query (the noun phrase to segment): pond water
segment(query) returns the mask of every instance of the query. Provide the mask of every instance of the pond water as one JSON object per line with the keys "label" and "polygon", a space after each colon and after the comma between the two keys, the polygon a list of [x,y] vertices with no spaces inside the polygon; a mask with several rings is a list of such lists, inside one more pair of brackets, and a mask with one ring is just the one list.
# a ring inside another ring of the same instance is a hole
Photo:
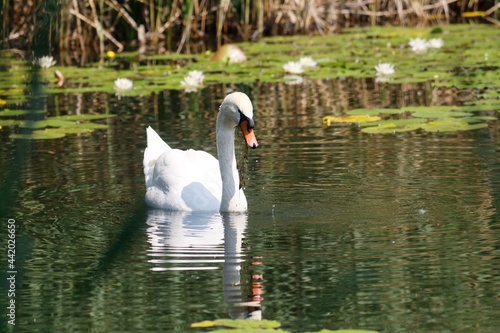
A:
{"label": "pond water", "polygon": [[[166,90],[154,95],[118,98],[108,93],[50,93],[43,102],[49,114],[118,114],[113,118],[98,121],[109,128],[52,140],[10,140],[8,130],[1,132],[0,163],[4,175],[2,199],[11,205],[8,218],[15,218],[17,229],[16,328],[6,324],[1,331],[92,332],[203,332],[207,330],[188,328],[192,323],[221,318],[260,318],[280,321],[284,330],[302,332],[347,328],[369,329],[384,332],[500,332],[500,141],[498,121],[488,121],[488,128],[448,133],[416,131],[392,134],[363,134],[357,125],[338,123],[324,126],[323,117],[344,114],[348,109],[373,107],[398,108],[410,105],[458,105],[473,98],[474,91],[459,91],[453,88],[434,88],[427,83],[405,84],[376,83],[374,79],[305,80],[301,84],[267,83],[210,86],[192,93]],[[145,127],[151,125],[172,147],[201,149],[215,154],[215,117],[222,98],[233,89],[248,93],[254,105],[258,149],[249,151],[245,191],[249,204],[249,213],[209,215],[151,210],[146,207],[142,155],[146,144]]]}

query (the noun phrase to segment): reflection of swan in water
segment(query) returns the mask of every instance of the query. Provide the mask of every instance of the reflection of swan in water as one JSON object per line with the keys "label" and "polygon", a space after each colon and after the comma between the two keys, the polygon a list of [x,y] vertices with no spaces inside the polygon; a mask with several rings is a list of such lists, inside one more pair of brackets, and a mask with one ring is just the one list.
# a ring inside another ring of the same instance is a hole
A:
{"label": "reflection of swan in water", "polygon": [[247,213],[224,213],[222,217],[224,224],[224,236],[225,240],[224,247],[224,256],[223,279],[225,302],[229,304],[227,311],[233,319],[261,319],[261,306],[260,301],[248,301],[242,289],[241,277],[240,273],[243,253],[242,248],[242,243],[247,223]]}
{"label": "reflection of swan in water", "polygon": [[154,257],[149,262],[160,265],[151,269],[157,271],[170,270],[197,270],[218,269],[219,267],[212,264],[223,262],[222,255],[224,240],[223,236],[224,232],[221,214],[210,214],[176,211],[169,211],[157,209],[148,211],[147,224],[151,226],[148,229],[149,242],[151,245],[148,255]]}
{"label": "reflection of swan in water", "polygon": [[260,301],[249,301],[250,295],[245,295],[242,286],[250,283],[248,276],[241,277],[241,265],[244,261],[244,250],[242,245],[248,217],[246,213],[237,213],[209,214],[188,212],[157,210],[149,210],[147,219],[148,229],[148,241],[151,245],[147,255],[153,258],[148,261],[156,266],[150,269],[154,271],[179,270],[199,270],[220,269],[220,263],[223,263],[223,289],[225,301],[228,305],[227,311],[232,318],[244,318],[261,319],[261,309]]}

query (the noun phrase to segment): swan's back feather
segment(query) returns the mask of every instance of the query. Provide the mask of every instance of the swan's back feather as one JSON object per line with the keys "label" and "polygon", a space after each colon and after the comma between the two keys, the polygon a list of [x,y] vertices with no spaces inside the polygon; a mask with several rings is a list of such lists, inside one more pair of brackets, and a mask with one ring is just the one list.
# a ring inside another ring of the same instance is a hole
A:
{"label": "swan's back feather", "polygon": [[219,165],[217,159],[208,153],[203,151],[198,151],[190,149],[186,151],[175,149],[170,149],[161,155],[156,161],[151,181],[151,186],[147,187],[146,200],[148,205],[159,208],[172,210],[195,211],[218,211],[220,207],[220,202],[222,194],[222,186]]}
{"label": "swan's back feather", "polygon": [[161,155],[172,148],[165,142],[161,138],[149,125],[147,128],[147,146],[144,152],[144,158],[143,162],[146,185],[146,189],[152,185],[152,180],[154,169],[156,162]]}

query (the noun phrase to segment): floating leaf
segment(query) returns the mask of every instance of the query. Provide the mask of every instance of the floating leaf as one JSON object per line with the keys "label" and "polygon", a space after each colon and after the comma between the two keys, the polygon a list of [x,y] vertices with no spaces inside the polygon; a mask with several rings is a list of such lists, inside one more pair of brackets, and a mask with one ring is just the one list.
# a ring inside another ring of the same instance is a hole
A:
{"label": "floating leaf", "polygon": [[466,102],[467,105],[463,108],[469,111],[493,111],[500,110],[500,100],[496,99],[489,99],[485,100],[480,100],[467,103]]}
{"label": "floating leaf", "polygon": [[390,119],[382,121],[380,121],[376,123],[371,123],[363,124],[363,126],[367,126],[396,127],[405,128],[409,126],[413,126],[416,124],[423,124],[426,122],[419,118],[411,118],[409,119]]}
{"label": "floating leaf", "polygon": [[43,131],[35,131],[31,134],[12,134],[8,137],[15,139],[30,139],[34,140],[47,139],[55,139],[64,137],[65,135],[64,133],[60,133],[48,132],[41,130]]}
{"label": "floating leaf", "polygon": [[277,321],[262,320],[260,321],[252,320],[234,319],[236,320],[228,319],[219,319],[214,322],[218,326],[224,326],[234,328],[276,328],[280,326],[280,323]]}
{"label": "floating leaf", "polygon": [[50,117],[46,120],[32,121],[28,121],[20,122],[20,127],[23,128],[39,129],[47,127],[60,128],[69,130],[65,133],[82,133],[91,131],[93,129],[104,129],[108,128],[108,125],[91,123],[91,122],[77,124],[76,122],[62,119],[69,119],[71,118],[55,117]]}
{"label": "floating leaf", "polygon": [[403,127],[405,128],[399,128],[393,124],[388,124],[384,126],[376,126],[364,128],[363,127],[362,132],[366,133],[375,134],[384,134],[400,132],[413,130],[416,128]]}
{"label": "floating leaf", "polygon": [[371,109],[359,108],[361,109],[354,109],[347,112],[348,115],[369,115],[373,116],[381,114],[399,114],[405,112],[404,110],[400,109],[377,108]]}
{"label": "floating leaf", "polygon": [[291,332],[280,329],[257,328],[256,328],[239,328],[235,330],[233,329],[222,329],[209,332],[211,333],[291,333]]}
{"label": "floating leaf", "polygon": [[114,114],[88,114],[86,115],[71,115],[56,117],[50,117],[47,119],[54,119],[71,120],[75,121],[82,120],[93,120],[111,118],[117,116]]}
{"label": "floating leaf", "polygon": [[318,332],[307,332],[310,333],[379,333],[378,331],[362,330],[351,329],[348,329],[344,330],[337,330],[333,331],[329,330],[322,330]]}
{"label": "floating leaf", "polygon": [[47,120],[31,121],[27,121],[20,124],[20,127],[24,128],[28,128],[35,129],[47,127],[73,127],[77,124],[71,121],[67,121],[59,119],[45,119]]}
{"label": "floating leaf", "polygon": [[19,125],[21,121],[20,120],[8,119],[6,120],[0,120],[0,127],[3,126],[8,126]]}
{"label": "floating leaf", "polygon": [[193,328],[199,328],[212,327],[216,326],[215,323],[215,321],[210,321],[206,320],[201,322],[196,323],[192,323],[191,326]]}
{"label": "floating leaf", "polygon": [[489,116],[472,116],[470,117],[456,118],[452,118],[456,121],[470,123],[475,123],[482,122],[486,120],[499,120],[495,117]]}
{"label": "floating leaf", "polygon": [[35,111],[33,110],[15,110],[5,109],[7,110],[0,111],[0,117],[9,116],[16,116],[32,114],[42,114],[46,112],[42,110]]}
{"label": "floating leaf", "polygon": [[59,133],[68,134],[85,133],[92,132],[92,129],[90,128],[78,127],[62,127],[58,128],[49,128],[45,129],[45,132],[50,133]]}
{"label": "floating leaf", "polygon": [[475,124],[471,125],[467,123],[459,122],[436,121],[432,121],[422,128],[428,132],[446,132],[465,131],[478,129],[487,127],[488,125],[485,123]]}
{"label": "floating leaf", "polygon": [[[373,134],[382,134],[403,132],[421,129],[428,132],[445,132],[466,131],[484,128],[488,126],[486,123],[470,124],[466,122],[457,121],[461,118],[452,118],[450,119],[441,119],[427,123],[422,121],[413,123],[409,123],[405,126],[402,126],[403,122],[391,121],[387,121],[379,126],[364,127],[361,132]],[[415,121],[419,121],[419,119],[406,119],[406,121],[414,120]]]}
{"label": "floating leaf", "polygon": [[73,126],[70,126],[74,128],[89,129],[105,129],[109,128],[109,126],[105,124],[99,124],[89,122],[87,123],[74,124]]}
{"label": "floating leaf", "polygon": [[438,112],[457,111],[461,109],[461,107],[459,106],[407,106],[402,108],[402,110],[407,111],[429,111]]}
{"label": "floating leaf", "polygon": [[377,116],[361,115],[351,115],[349,116],[343,117],[339,117],[327,116],[323,118],[323,122],[326,126],[330,126],[332,122],[340,122],[357,123],[361,123],[377,121],[381,119],[381,118]]}
{"label": "floating leaf", "polygon": [[[192,54],[170,53],[172,54],[162,54],[154,55],[144,56],[145,59],[152,60],[177,60],[190,59],[194,59],[198,57],[198,55]],[[138,55],[139,54],[135,54],[134,57]]]}
{"label": "floating leaf", "polygon": [[468,116],[471,114],[466,112],[450,111],[430,111],[432,110],[427,111],[421,110],[423,111],[417,111],[410,114],[414,117],[423,118],[433,118],[454,117],[463,117]]}
{"label": "floating leaf", "polygon": [[258,328],[240,328],[236,329],[221,329],[209,332],[212,333],[291,333],[291,332],[280,329],[276,329]]}
{"label": "floating leaf", "polygon": [[219,319],[214,321],[205,321],[191,324],[191,327],[206,327],[223,326],[233,328],[260,328],[265,329],[276,328],[280,326],[280,323],[277,321],[263,320],[259,321],[255,320],[231,319]]}

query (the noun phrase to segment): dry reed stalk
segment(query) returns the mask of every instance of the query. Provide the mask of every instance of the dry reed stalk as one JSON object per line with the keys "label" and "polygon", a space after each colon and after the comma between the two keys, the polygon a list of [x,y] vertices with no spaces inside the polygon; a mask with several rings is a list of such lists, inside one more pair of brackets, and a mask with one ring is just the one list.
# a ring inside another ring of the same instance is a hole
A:
{"label": "dry reed stalk", "polygon": [[221,1],[218,13],[217,34],[216,36],[217,40],[217,44],[218,48],[220,48],[222,44],[222,29],[225,19],[227,13],[231,2],[230,0],[221,0]]}
{"label": "dry reed stalk", "polygon": [[181,42],[180,40],[179,46],[176,52],[179,53],[182,49],[185,43],[190,40],[189,39],[191,30],[192,17],[193,13],[193,1],[191,0],[186,0],[187,3],[188,1],[187,7],[187,11],[185,11],[186,23],[187,21],[185,28],[183,32]]}
{"label": "dry reed stalk", "polygon": [[118,4],[116,0],[105,0],[106,4],[117,12],[119,16],[123,17],[126,21],[133,29],[137,31],[138,30],[138,26],[136,22],[123,7]]}
{"label": "dry reed stalk", "polygon": [[[77,19],[77,30],[78,34],[77,34],[79,41],[82,54],[81,58],[80,59],[81,65],[83,65],[85,57],[85,43],[83,39],[83,35],[81,21]],[[72,10],[79,14],[79,11],[78,4],[77,0],[73,0],[73,5],[74,9],[69,8],[69,13],[73,15],[75,15],[72,11]]]}
{"label": "dry reed stalk", "polygon": [[[94,18],[94,26],[97,32],[99,43],[100,55],[104,54],[104,45],[102,27],[102,21],[99,20],[94,0],[88,0],[92,11],[92,14]],[[103,58],[100,57],[100,62],[102,63],[103,62]]]}
{"label": "dry reed stalk", "polygon": [[[98,30],[99,28],[98,24],[96,24],[89,19],[85,16],[73,9],[72,10],[71,8],[70,13],[77,17],[78,19],[88,24],[94,28],[94,29]],[[102,34],[112,42],[118,47],[118,52],[121,52],[124,48],[124,46],[109,33],[105,30],[102,30]]]}

